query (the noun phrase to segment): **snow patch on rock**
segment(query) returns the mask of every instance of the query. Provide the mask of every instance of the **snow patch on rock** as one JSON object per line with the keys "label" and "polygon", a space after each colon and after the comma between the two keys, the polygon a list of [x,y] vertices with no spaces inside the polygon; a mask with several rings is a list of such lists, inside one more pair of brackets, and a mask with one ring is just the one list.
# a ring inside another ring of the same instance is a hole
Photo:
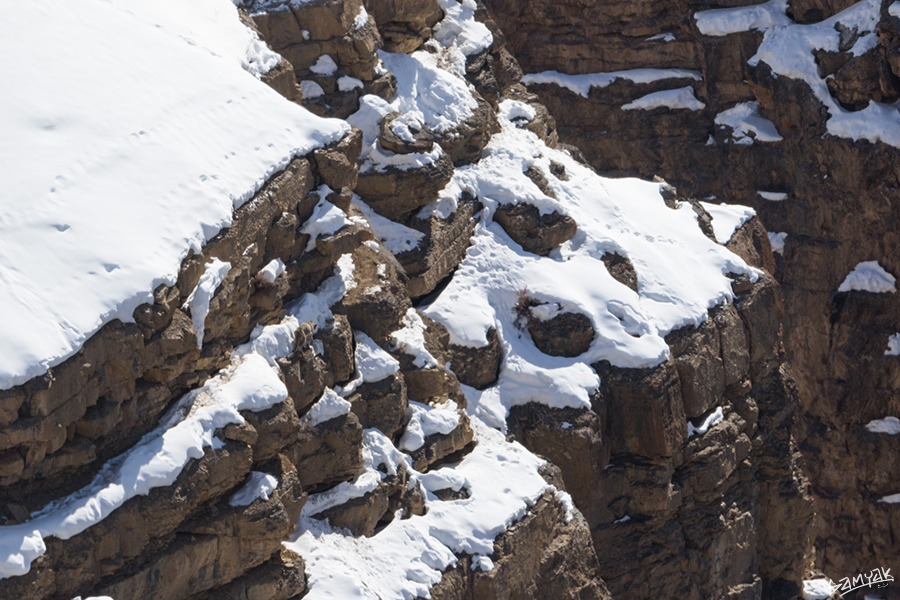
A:
{"label": "snow patch on rock", "polygon": [[618,78],[640,84],[670,79],[692,79],[698,81],[702,79],[700,72],[691,70],[677,69],[666,69],[642,68],[629,70],[570,75],[553,70],[538,73],[526,74],[521,81],[525,84],[551,84],[566,88],[575,93],[587,98],[592,87],[604,88],[608,86]]}
{"label": "snow patch on rock", "polygon": [[787,232],[768,232],[768,236],[773,253],[784,254],[784,249],[785,241],[788,236]]}
{"label": "snow patch on rock", "polygon": [[[399,598],[429,597],[432,586],[441,579],[445,570],[455,564],[459,553],[488,557],[492,554],[496,537],[522,518],[549,487],[538,472],[544,462],[516,442],[509,442],[503,434],[474,419],[472,423],[477,445],[458,465],[430,470],[428,477],[448,472],[465,481],[470,497],[464,502],[443,502],[429,492],[426,496],[427,514],[420,516],[414,515],[407,519],[395,519],[375,536],[367,538],[353,537],[327,523],[310,517],[310,510],[321,510],[314,493],[301,515],[298,535],[285,545],[301,554],[305,559],[309,586],[308,599]],[[381,436],[383,450],[397,452],[416,481],[420,476],[408,466],[408,459]]]}
{"label": "snow patch on rock", "polygon": [[838,292],[865,291],[876,293],[892,293],[896,291],[896,278],[885,270],[877,261],[866,261],[858,264],[847,276],[839,286]]}
{"label": "snow patch on rock", "polygon": [[174,285],[182,260],[231,223],[234,210],[248,201],[267,180],[295,158],[341,138],[350,128],[345,122],[320,118],[282,97],[256,78],[278,62],[241,21],[231,0],[140,0],[78,4],[50,0],[42,3],[21,3],[9,7],[0,23],[0,45],[5,55],[19,57],[0,65],[0,78],[10,86],[0,97],[0,177],[5,185],[0,210],[0,288],[0,312],[5,316],[0,341],[0,390],[23,383],[72,356],[92,334],[114,319],[133,323],[133,312],[142,303],[152,303],[152,293],[159,285]]}
{"label": "snow patch on rock", "polygon": [[752,145],[754,141],[765,142],[776,142],[784,140],[778,133],[774,123],[758,115],[758,102],[743,102],[718,114],[715,119],[715,123],[721,127],[729,126],[732,130],[731,139],[738,145]]}
{"label": "snow patch on rock", "polygon": [[689,420],[687,426],[688,436],[691,437],[695,435],[703,435],[711,428],[720,423],[724,420],[724,416],[722,407],[717,407],[714,411],[703,420],[699,426],[694,426]]}
{"label": "snow patch on rock", "polygon": [[280,258],[276,258],[265,265],[259,272],[260,279],[270,284],[274,283],[276,279],[286,271],[286,267],[284,263]]}
{"label": "snow patch on rock", "polygon": [[788,199],[788,194],[784,192],[776,192],[770,191],[758,190],[757,194],[764,199],[770,201],[783,201]]}
{"label": "snow patch on rock", "polygon": [[900,333],[895,333],[890,336],[888,340],[888,347],[883,354],[890,356],[900,356]]}
{"label": "snow patch on rock", "polygon": [[424,368],[437,367],[439,363],[427,349],[425,345],[424,333],[426,329],[424,322],[415,308],[409,308],[400,323],[404,326],[391,334],[395,350],[408,354],[414,358],[413,363],[417,368]]}
{"label": "snow patch on rock", "polygon": [[691,86],[676,89],[659,91],[648,94],[622,106],[621,110],[651,110],[657,108],[682,109],[697,111],[705,108],[705,104],[697,99]]}
{"label": "snow patch on rock", "polygon": [[190,311],[197,341],[197,347],[202,350],[205,327],[205,320],[208,314],[210,301],[218,288],[224,280],[231,268],[231,264],[214,258],[206,267],[197,285],[186,300],[183,308]]}
{"label": "snow patch on rock", "polygon": [[394,254],[398,254],[416,249],[421,240],[425,237],[424,233],[381,216],[355,195],[353,201],[357,205],[366,217],[374,234],[381,241],[385,248]]}
{"label": "snow patch on rock", "polygon": [[326,388],[319,400],[310,408],[304,419],[308,419],[313,427],[333,419],[345,415],[350,412],[351,404],[340,396],[331,388]]}
{"label": "snow patch on rock", "polygon": [[456,403],[449,400],[443,403],[432,406],[416,402],[410,400],[407,414],[409,422],[400,442],[400,449],[406,451],[414,451],[422,447],[427,437],[436,434],[450,434],[459,424],[459,410]]}
{"label": "snow patch on rock", "polygon": [[804,25],[795,23],[786,16],[788,0],[772,0],[764,4],[730,9],[717,9],[698,12],[695,16],[700,31],[707,35],[725,35],[753,29],[766,32],[756,54],[747,62],[753,67],[764,61],[776,75],[800,80],[808,84],[816,98],[824,104],[830,115],[827,124],[827,132],[832,135],[857,140],[879,141],[900,148],[900,116],[897,105],[871,102],[860,111],[847,111],[831,96],[825,79],[820,77],[814,52],[818,50],[829,52],[839,52],[841,34],[838,25],[858,32],[861,36],[850,52],[856,57],[877,47],[875,28],[880,18],[881,0],[862,0],[839,13],[818,23]]}
{"label": "snow patch on rock", "polygon": [[706,202],[699,202],[712,218],[712,228],[717,241],[721,244],[727,244],[731,239],[736,231],[745,223],[755,216],[755,211],[751,208],[739,205],[723,204],[713,204]]}
{"label": "snow patch on rock", "polygon": [[251,471],[246,482],[243,487],[230,498],[229,505],[234,507],[239,506],[245,506],[249,505],[257,499],[268,501],[272,492],[278,487],[278,480],[273,475],[257,471]]}
{"label": "snow patch on rock", "polygon": [[813,580],[803,580],[803,596],[804,600],[826,600],[832,596],[837,588],[830,583],[828,579],[817,579]]}
{"label": "snow patch on rock", "polygon": [[353,331],[356,342],[355,359],[356,367],[365,382],[369,383],[378,382],[399,371],[399,362],[379,346],[365,333],[358,331]]}
{"label": "snow patch on rock", "polygon": [[878,420],[873,420],[866,424],[866,428],[869,432],[876,433],[883,433],[891,435],[895,435],[900,434],[900,418],[889,416]]}

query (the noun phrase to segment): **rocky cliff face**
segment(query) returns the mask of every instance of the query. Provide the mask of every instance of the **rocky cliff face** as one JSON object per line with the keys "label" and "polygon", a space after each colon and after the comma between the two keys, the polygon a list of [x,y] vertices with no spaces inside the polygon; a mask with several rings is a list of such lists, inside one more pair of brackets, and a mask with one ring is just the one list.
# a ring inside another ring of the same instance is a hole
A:
{"label": "rocky cliff face", "polygon": [[[571,3],[487,1],[507,37],[507,45],[529,74],[530,86],[558,119],[560,140],[577,145],[600,172],[644,176],[660,175],[687,194],[753,206],[773,238],[777,254],[775,274],[785,294],[785,345],[798,385],[800,407],[794,441],[802,451],[816,504],[816,565],[836,580],[896,559],[899,550],[890,531],[895,507],[881,499],[894,493],[896,476],[884,459],[896,451],[897,437],[876,423],[897,413],[897,360],[888,342],[898,329],[893,277],[900,267],[890,249],[895,243],[898,199],[896,118],[890,105],[898,96],[896,33],[900,23],[890,2],[688,3]],[[858,264],[876,260],[887,272],[884,285],[841,285]],[[627,109],[640,98],[669,93],[670,101],[640,110]],[[673,104],[670,90],[688,87],[698,105]],[[547,77],[550,69],[582,77]]]}
{"label": "rocky cliff face", "polygon": [[[826,452],[853,433],[847,427],[825,432],[825,407],[812,414],[808,378],[786,362],[782,318],[792,324],[775,271],[791,295],[790,248],[776,266],[760,220],[697,202],[660,183],[605,180],[584,165],[575,140],[593,161],[602,152],[568,120],[598,109],[594,93],[552,118],[568,92],[537,86],[549,110],[523,84],[515,49],[529,72],[577,56],[587,70],[635,55],[620,34],[573,51],[579,38],[565,5],[492,6],[500,27],[481,6],[424,0],[325,0],[308,3],[244,2],[242,17],[283,60],[261,78],[287,99],[355,126],[343,139],[292,161],[235,214],[233,224],[183,261],[176,284],[159,287],[128,323],[113,321],[93,336],[75,356],[25,384],[0,392],[0,540],[9,557],[0,573],[0,597],[31,599],[70,598],[78,594],[131,598],[433,597],[438,598],[795,598],[812,564],[813,507],[796,442]],[[858,345],[866,331],[828,313],[831,333]],[[867,294],[841,295],[839,314],[863,315]],[[669,173],[649,161],[616,165],[614,172]],[[674,29],[670,12],[654,9],[653,28]],[[530,35],[548,54],[530,58],[521,41]],[[664,66],[694,67],[694,44],[678,44],[686,62]],[[628,157],[623,133],[607,137]],[[525,6],[540,18],[511,20]],[[673,144],[686,125],[672,120]],[[691,160],[694,148],[666,160]],[[553,50],[562,32],[570,49]],[[194,299],[207,294],[206,316]],[[649,92],[655,83],[623,86]],[[813,467],[814,482],[828,474]]]}

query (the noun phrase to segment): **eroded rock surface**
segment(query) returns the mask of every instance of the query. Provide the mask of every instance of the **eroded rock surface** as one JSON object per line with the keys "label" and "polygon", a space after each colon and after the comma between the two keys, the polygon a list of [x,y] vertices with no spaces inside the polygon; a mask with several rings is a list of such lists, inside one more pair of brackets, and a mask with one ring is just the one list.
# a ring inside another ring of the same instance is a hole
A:
{"label": "eroded rock surface", "polygon": [[[534,401],[514,406],[505,417],[486,413],[481,403],[510,372],[509,335],[491,327],[482,346],[454,338],[446,327],[424,314],[426,304],[460,269],[479,226],[501,229],[533,259],[578,242],[579,224],[559,211],[543,211],[528,202],[499,204],[487,221],[484,201],[465,189],[448,202],[447,183],[488,156],[504,110],[519,111],[506,125],[535,133],[546,152],[558,145],[553,93],[543,103],[521,83],[522,71],[506,44],[517,50],[531,16],[502,32],[481,5],[474,12],[494,40],[465,57],[437,42],[452,6],[427,0],[327,0],[303,3],[245,2],[264,41],[285,59],[263,79],[283,96],[319,114],[341,118],[375,106],[386,111],[371,132],[353,128],[341,141],[293,160],[236,213],[233,225],[183,261],[176,285],[155,290],[154,302],[137,308],[133,323],[112,322],[90,339],[76,356],[26,384],[0,393],[0,527],[12,527],[89,482],[109,461],[124,457],[185,398],[202,400],[252,357],[266,363],[285,392],[273,405],[242,411],[190,456],[173,482],[130,497],[104,519],[65,540],[48,534],[47,549],[24,575],[0,579],[0,596],[36,600],[92,595],[132,598],[300,598],[321,583],[310,554],[295,553],[336,532],[374,540],[389,527],[442,513],[473,498],[473,483],[456,474],[462,463],[490,460],[506,468],[516,455],[533,459],[540,486],[494,533],[488,549],[453,548],[453,530],[435,536],[428,557],[451,553],[436,580],[419,582],[433,598],[748,598],[796,596],[810,563],[811,502],[793,431],[796,409],[804,403],[783,354],[781,286],[767,273],[735,281],[736,297],[711,308],[707,320],[665,336],[671,355],[658,366],[631,370],[600,361],[590,366],[601,380],[587,407],[554,408]],[[471,114],[445,130],[392,127],[400,114],[378,103],[393,98],[399,79],[385,67],[378,49],[399,53],[422,52],[471,96]],[[598,342],[598,329],[587,315],[539,302],[527,305],[522,333],[549,361],[582,356]],[[561,52],[554,43],[542,61],[565,55],[587,68],[613,56],[624,65],[640,56],[621,35]],[[728,246],[748,262],[771,273],[776,269],[764,226],[755,218],[739,227]],[[187,301],[213,259],[231,264],[198,331]],[[581,166],[561,157],[521,171],[547,199],[560,200],[553,188]],[[639,294],[643,275],[628,257],[610,249],[601,261],[627,294]],[[870,92],[852,82],[872,65],[847,62],[833,86],[851,103]],[[653,24],[628,30],[626,37],[642,36],[657,26],[680,26],[670,11],[640,6]],[[863,312],[869,297],[853,291],[836,299],[833,311]],[[651,136],[667,130],[675,140],[684,124],[680,118],[644,121]],[[666,66],[690,66],[697,50],[679,40]],[[652,84],[622,84],[623,94],[666,89]],[[697,233],[707,244],[713,235],[707,214]],[[850,326],[840,334],[858,346],[863,333]],[[573,37],[584,15],[560,28]],[[866,493],[890,493],[889,477]],[[885,463],[891,447],[878,437],[875,442]],[[499,20],[533,10],[523,3]],[[810,424],[808,442],[825,433]],[[517,297],[509,293],[507,310],[513,316]],[[844,540],[828,551],[845,556]],[[590,159],[603,144],[584,147]],[[608,160],[629,154],[623,145]],[[417,155],[440,152],[430,163]]]}
{"label": "eroded rock surface", "polygon": [[[887,354],[889,337],[897,332],[895,293],[837,292],[844,278],[861,262],[875,260],[894,276],[900,268],[894,255],[898,201],[895,168],[898,156],[894,116],[881,121],[862,110],[891,105],[899,96],[897,45],[900,20],[889,11],[890,2],[791,1],[769,12],[798,54],[812,61],[811,80],[784,70],[786,55],[762,52],[771,24],[719,20],[716,26],[701,24],[705,10],[746,6],[753,3],[607,3],[577,7],[538,0],[523,2],[488,0],[486,4],[506,35],[507,45],[527,73],[612,74],[579,91],[545,81],[528,83],[558,121],[561,140],[579,146],[591,163],[604,174],[661,176],[687,194],[753,206],[763,224],[781,243],[772,263],[763,234],[754,227],[737,232],[728,246],[777,275],[785,295],[784,344],[797,384],[799,411],[793,444],[802,450],[816,506],[816,567],[836,578],[868,569],[867,565],[895,560],[900,549],[882,534],[894,508],[878,500],[887,494],[879,464],[880,448],[893,444],[893,434],[871,435],[864,425],[897,413],[897,362]],[[650,94],[687,86],[704,106],[693,109],[662,106],[648,110],[622,110],[629,103]],[[831,120],[838,117],[879,124],[870,134],[851,124],[839,131]],[[828,44],[812,47],[800,38],[815,29],[831,37]],[[619,71],[660,68],[654,82]],[[734,120],[735,110],[755,119],[762,128],[750,128]]]}

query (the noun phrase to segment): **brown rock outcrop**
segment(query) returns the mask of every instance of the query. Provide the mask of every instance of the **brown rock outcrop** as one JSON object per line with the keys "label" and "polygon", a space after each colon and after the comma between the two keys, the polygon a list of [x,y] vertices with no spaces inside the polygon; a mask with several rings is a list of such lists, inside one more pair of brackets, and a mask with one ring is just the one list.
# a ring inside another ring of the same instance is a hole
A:
{"label": "brown rock outcrop", "polygon": [[417,209],[437,200],[438,192],[446,186],[453,174],[453,163],[447,155],[443,155],[432,164],[407,170],[402,170],[391,166],[382,171],[372,170],[360,173],[356,191],[374,211],[390,219],[397,220]]}
{"label": "brown rock outcrop", "polygon": [[496,209],[493,218],[511,238],[529,252],[544,256],[564,242],[572,238],[577,230],[576,224],[572,218],[555,212],[547,214],[541,214],[538,208],[530,204],[522,203],[514,205],[502,205]]}
{"label": "brown rock outcrop", "polygon": [[531,404],[513,409],[508,420],[510,433],[529,448],[559,466],[567,488],[589,524],[598,553],[599,572],[614,598],[796,597],[809,564],[810,534],[814,517],[808,485],[798,463],[799,454],[790,436],[799,399],[780,344],[781,330],[773,316],[780,314],[782,300],[776,283],[766,275],[733,303],[715,307],[702,325],[672,332],[666,339],[672,351],[672,359],[653,369],[621,369],[604,362],[594,366],[602,381],[591,410],[553,409]]}
{"label": "brown rock outcrop", "polygon": [[[764,58],[754,67],[748,64],[764,37],[760,30],[704,37],[693,16],[703,9],[750,5],[746,2],[682,6],[664,2],[608,3],[579,7],[537,0],[518,2],[487,0],[488,7],[506,35],[507,46],[529,72],[595,73],[638,68],[674,68],[696,70],[700,81],[673,79],[641,85],[619,79],[604,87],[592,87],[586,98],[553,84],[531,85],[559,122],[560,140],[578,145],[597,170],[616,175],[662,176],[690,195],[751,205],[768,231],[787,233],[784,253],[772,264],[764,233],[756,223],[742,228],[728,244],[737,253],[778,275],[785,296],[784,345],[796,379],[799,410],[793,441],[781,440],[775,446],[802,450],[816,505],[816,566],[836,578],[869,569],[869,564],[888,563],[900,554],[900,548],[881,534],[889,506],[877,501],[885,489],[876,470],[878,447],[892,439],[889,435],[869,436],[865,423],[897,414],[897,363],[884,355],[889,337],[898,331],[896,294],[837,293],[838,286],[858,262],[876,260],[894,276],[900,271],[890,249],[896,244],[897,148],[885,142],[855,141],[827,134],[828,111],[805,82],[774,74]],[[845,110],[858,111],[871,101],[891,103],[897,98],[899,19],[890,15],[883,1],[874,32],[878,42],[862,51],[850,51],[866,31],[837,24],[838,50],[815,50],[815,59],[830,94]],[[736,144],[730,127],[715,124],[715,115],[747,100],[758,102],[760,115],[772,121],[782,141]],[[624,111],[619,107],[646,93],[690,84],[706,108],[699,111]],[[795,23],[818,23],[857,3],[851,1],[791,0],[785,13]],[[809,510],[797,508],[795,494],[764,501],[765,513],[791,519]],[[770,339],[757,315],[744,318],[750,339]],[[784,545],[775,526],[762,524],[760,530],[778,541],[760,549],[775,556]],[[773,368],[754,360],[757,378]],[[805,487],[791,474],[793,490]]]}
{"label": "brown rock outcrop", "polygon": [[[432,476],[468,455],[477,441],[460,383],[485,390],[496,382],[504,360],[500,333],[491,328],[485,348],[454,346],[445,328],[415,310],[414,303],[440,287],[465,257],[481,205],[464,194],[450,216],[419,219],[417,209],[434,201],[456,169],[477,161],[497,128],[497,104],[501,98],[517,99],[535,109],[535,118],[519,124],[555,147],[559,138],[552,114],[520,82],[521,72],[499,29],[480,5],[477,13],[494,34],[494,44],[463,65],[478,106],[471,118],[433,140],[445,154],[428,168],[357,171],[363,136],[355,129],[337,143],[293,161],[236,214],[233,225],[184,262],[176,285],[155,290],[154,302],[137,308],[134,324],[111,323],[91,339],[79,354],[41,378],[0,394],[0,506],[8,524],[29,520],[31,513],[85,483],[103,464],[131,448],[174,402],[231,363],[233,350],[259,326],[279,323],[292,302],[301,301],[334,274],[340,258],[343,292],[321,319],[299,324],[289,352],[276,365],[288,398],[216,431],[213,446],[188,462],[174,483],[132,498],[105,519],[66,541],[47,536],[48,549],[27,575],[0,580],[0,597],[43,600],[93,594],[131,598],[282,599],[302,597],[307,587],[304,558],[284,549],[309,495],[344,490],[365,472],[381,478],[364,492],[309,516],[359,536],[376,537],[390,522],[424,514],[427,496],[410,469]],[[736,301],[712,308],[706,323],[668,335],[672,358],[652,369],[621,369],[604,362],[594,366],[602,381],[590,408],[556,409],[533,403],[512,408],[507,423],[510,436],[550,461],[542,469],[550,487],[496,539],[489,558],[462,554],[431,592],[433,598],[750,598],[795,596],[808,564],[810,502],[792,431],[799,395],[782,350],[780,286],[768,274],[736,282]],[[356,110],[362,93],[394,94],[394,76],[381,70],[376,49],[407,53],[425,46],[443,12],[434,0],[371,0],[364,24],[361,0],[317,0],[254,11],[253,20],[266,41],[286,59],[266,79],[282,95],[320,113],[344,118]],[[499,207],[493,217],[524,250],[544,256],[574,236],[578,227],[570,217],[520,204]],[[525,326],[538,348],[550,355],[575,357],[587,351],[597,334],[587,315],[564,312],[546,320],[535,319],[524,302]],[[648,23],[584,48],[548,44],[549,56],[577,56],[585,68],[602,63],[591,52],[613,43],[624,66],[656,44],[628,45],[658,26],[687,27],[670,10],[642,3],[632,11]],[[365,440],[383,435],[399,447],[416,410],[455,409],[453,429],[431,430],[393,466],[377,462]],[[186,301],[212,257],[233,265],[211,302],[200,345]],[[380,215],[425,234],[416,249],[394,255],[379,241],[353,197],[357,194]],[[729,247],[754,265],[774,270],[766,231],[753,220],[736,233]],[[510,14],[525,17],[509,31],[514,48],[533,19],[553,18],[571,40],[583,20],[607,9],[593,5],[575,20],[561,7],[542,17],[524,4],[510,7]],[[332,203],[349,218],[341,228],[312,239],[301,229],[324,203]],[[396,366],[373,377],[360,360],[361,340],[388,353]],[[232,501],[255,472],[276,478],[278,486],[243,505]],[[387,116],[381,124],[381,147],[399,153],[426,150],[426,132],[412,145],[393,135]],[[638,275],[627,258],[609,253],[604,261],[615,280],[639,290]],[[675,144],[685,116],[647,124],[645,138],[666,130]],[[836,352],[860,346],[865,334],[845,320]],[[699,55],[692,44],[678,40],[668,66],[686,66]],[[342,410],[318,420],[315,402],[337,392]],[[443,502],[466,501],[470,490],[451,486],[431,492]],[[865,312],[857,294],[837,298],[833,311]],[[552,185],[536,168],[525,172],[542,192],[552,197]],[[849,85],[858,69],[851,64],[840,87],[852,99],[863,87]],[[879,438],[865,438],[878,452],[887,469],[891,444]],[[421,334],[423,349],[397,341],[401,328]],[[260,268],[278,258],[286,270],[272,282]],[[834,563],[847,559],[847,540],[827,547]],[[889,477],[866,488],[867,495],[891,493]],[[618,83],[622,95],[665,88]],[[813,424],[806,441],[828,434],[846,441],[846,431],[823,432]],[[551,163],[550,176],[566,180],[565,166]],[[617,147],[610,160],[623,166],[627,152]],[[890,545],[888,536],[871,536],[871,544]],[[729,93],[746,93],[751,85],[739,83]]]}
{"label": "brown rock outcrop", "polygon": [[430,591],[434,600],[463,600],[469,598],[497,599],[504,598],[549,598],[593,600],[604,600],[611,597],[597,574],[597,565],[586,523],[577,512],[570,521],[562,503],[547,492],[521,521],[511,527],[497,539],[491,560],[494,566],[488,572],[475,567],[470,556],[462,556],[457,567],[446,572],[442,580]]}

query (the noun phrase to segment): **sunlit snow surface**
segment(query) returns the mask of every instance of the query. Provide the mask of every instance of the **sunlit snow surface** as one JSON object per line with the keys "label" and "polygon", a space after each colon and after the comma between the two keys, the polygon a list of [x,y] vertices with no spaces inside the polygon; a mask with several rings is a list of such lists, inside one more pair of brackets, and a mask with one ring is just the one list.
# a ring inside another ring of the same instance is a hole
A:
{"label": "sunlit snow surface", "polygon": [[[485,216],[477,226],[470,249],[447,288],[423,312],[448,327],[452,343],[473,347],[485,346],[487,330],[496,327],[505,350],[499,383],[486,391],[467,390],[471,406],[492,425],[503,428],[507,407],[532,401],[559,407],[589,407],[589,397],[598,384],[598,377],[589,365],[602,359],[623,367],[651,367],[666,359],[669,350],[662,336],[674,329],[706,320],[708,308],[733,297],[728,273],[747,273],[755,280],[757,274],[738,257],[702,235],[690,204],[668,209],[660,194],[660,184],[633,179],[604,179],[560,151],[548,148],[532,132],[520,129],[501,115],[502,133],[494,136],[478,164],[458,168],[439,202],[451,205],[464,189],[479,198],[485,206]],[[587,314],[597,334],[587,353],[575,358],[552,357],[540,352],[516,323],[515,306],[522,292],[541,302],[558,304],[563,310]],[[529,253],[517,245],[491,217],[500,203],[531,202],[546,214],[555,210],[572,217],[579,227],[575,237],[545,258]],[[616,252],[630,259],[637,273],[638,294],[612,278],[600,258],[607,252]],[[547,196],[523,173],[531,166],[543,173],[556,200]],[[557,179],[550,171],[551,160],[566,166],[567,181]]]}
{"label": "sunlit snow surface", "polygon": [[155,286],[174,283],[182,259],[231,222],[232,212],[293,157],[340,138],[349,127],[344,122],[321,119],[285,99],[255,78],[279,62],[240,20],[231,0],[128,0],[69,2],[61,0],[38,0],[6,6],[0,24],[0,77],[5,83],[0,99],[0,179],[4,182],[0,204],[0,313],[5,317],[0,333],[0,390],[22,383],[72,355],[90,335],[115,317],[129,322],[137,305],[150,300]]}
{"label": "sunlit snow surface", "polygon": [[825,600],[832,596],[836,588],[827,579],[818,579],[814,580],[803,580],[803,596],[804,600]]}
{"label": "sunlit snow surface", "polygon": [[900,356],[900,333],[895,333],[890,336],[888,340],[888,347],[884,354],[888,356]]}
{"label": "sunlit snow surface", "polygon": [[768,232],[768,236],[773,253],[783,254],[786,239],[789,235],[785,232]]}
{"label": "sunlit snow surface", "polygon": [[734,234],[741,226],[755,215],[755,211],[751,208],[742,205],[722,204],[714,204],[706,202],[701,202],[702,206],[712,218],[712,228],[717,241],[721,244],[727,244],[731,239]]}
{"label": "sunlit snow surface", "polygon": [[866,424],[866,429],[873,433],[883,433],[891,435],[895,435],[900,434],[900,418],[890,416],[877,420],[873,420]]}
{"label": "sunlit snow surface", "polygon": [[[441,467],[419,477],[426,492],[427,514],[403,520],[398,518],[372,538],[357,537],[308,516],[324,510],[313,496],[300,521],[301,532],[286,546],[298,552],[306,560],[310,600],[329,599],[341,600],[386,598],[411,600],[418,597],[429,597],[429,589],[440,580],[445,569],[456,564],[456,552],[488,557],[493,553],[494,538],[524,516],[527,510],[549,487],[537,471],[544,462],[516,442],[507,442],[503,434],[474,419],[472,423],[479,444],[458,465]],[[326,506],[347,501],[373,489],[379,478],[396,471],[399,463],[408,461],[405,455],[395,451],[389,440],[375,430],[367,430],[366,445],[368,469],[356,480],[361,489],[355,490],[352,484],[342,484],[338,501],[328,497]],[[439,501],[432,491],[455,486],[457,490],[465,485],[471,498],[447,502]],[[384,465],[385,474],[375,469],[379,464]]]}
{"label": "sunlit snow surface", "polygon": [[896,291],[896,278],[885,270],[878,261],[866,261],[860,263],[847,275],[838,288],[838,292],[865,291],[876,293],[892,293]]}

